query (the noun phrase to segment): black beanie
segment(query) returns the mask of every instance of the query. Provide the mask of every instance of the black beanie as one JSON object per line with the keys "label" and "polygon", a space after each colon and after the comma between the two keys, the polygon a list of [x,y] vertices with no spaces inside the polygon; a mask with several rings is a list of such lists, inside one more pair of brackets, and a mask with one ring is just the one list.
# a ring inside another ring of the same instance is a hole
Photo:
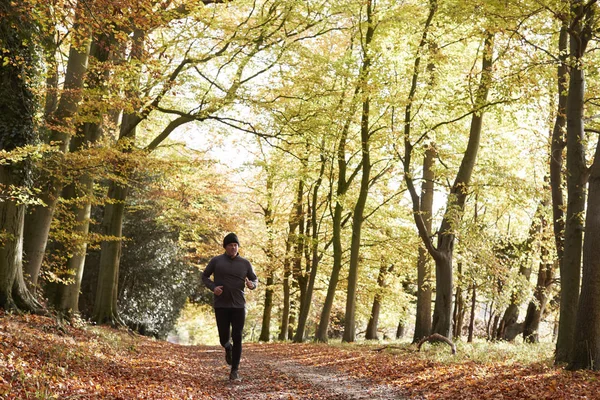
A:
{"label": "black beanie", "polygon": [[226,235],[223,240],[223,247],[225,248],[228,244],[233,243],[237,243],[239,247],[240,244],[238,239],[235,233],[230,233]]}

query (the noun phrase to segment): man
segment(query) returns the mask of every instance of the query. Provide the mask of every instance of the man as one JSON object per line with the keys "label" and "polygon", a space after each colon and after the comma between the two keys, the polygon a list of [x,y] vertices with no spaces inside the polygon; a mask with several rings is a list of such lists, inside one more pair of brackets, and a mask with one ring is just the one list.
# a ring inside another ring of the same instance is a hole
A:
{"label": "man", "polygon": [[[214,307],[220,343],[226,350],[226,362],[231,365],[230,380],[239,380],[238,369],[242,352],[242,333],[245,321],[245,287],[252,290],[256,289],[258,281],[256,275],[250,262],[238,254],[240,243],[235,233],[230,233],[224,236],[223,245],[225,253],[212,258],[205,269],[202,276],[203,284],[214,292]],[[214,280],[209,279],[214,274]]]}

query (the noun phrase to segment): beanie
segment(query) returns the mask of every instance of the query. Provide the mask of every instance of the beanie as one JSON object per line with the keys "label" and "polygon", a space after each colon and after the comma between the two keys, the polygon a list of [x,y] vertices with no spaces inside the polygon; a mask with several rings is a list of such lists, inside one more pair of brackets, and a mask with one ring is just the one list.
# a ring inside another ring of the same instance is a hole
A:
{"label": "beanie", "polygon": [[225,248],[228,244],[233,243],[237,243],[239,247],[240,244],[238,239],[235,233],[230,233],[226,235],[223,240],[223,247]]}

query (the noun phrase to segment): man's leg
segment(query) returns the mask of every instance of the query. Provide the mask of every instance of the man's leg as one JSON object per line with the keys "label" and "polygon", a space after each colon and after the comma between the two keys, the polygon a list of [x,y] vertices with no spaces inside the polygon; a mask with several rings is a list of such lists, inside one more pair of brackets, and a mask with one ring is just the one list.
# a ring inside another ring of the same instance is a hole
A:
{"label": "man's leg", "polygon": [[215,313],[220,343],[226,350],[226,362],[231,365],[232,361],[232,346],[230,342],[230,336],[231,334],[230,327],[232,323],[232,314],[231,309],[225,308],[215,308]]}
{"label": "man's leg", "polygon": [[231,331],[233,345],[232,364],[232,371],[237,371],[239,366],[240,361],[242,352],[242,334],[245,322],[246,311],[243,307],[238,309],[232,309],[232,316],[231,321],[232,333]]}

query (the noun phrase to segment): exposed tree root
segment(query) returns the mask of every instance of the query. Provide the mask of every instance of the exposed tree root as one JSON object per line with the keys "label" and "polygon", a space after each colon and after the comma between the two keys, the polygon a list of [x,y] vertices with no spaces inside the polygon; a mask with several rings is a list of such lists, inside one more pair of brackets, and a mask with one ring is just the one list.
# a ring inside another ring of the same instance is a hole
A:
{"label": "exposed tree root", "polygon": [[454,343],[449,339],[444,336],[437,333],[435,333],[431,335],[423,338],[419,341],[417,345],[417,349],[420,351],[422,345],[426,342],[443,342],[447,344],[451,347],[451,351],[453,355],[456,354],[456,347]]}

